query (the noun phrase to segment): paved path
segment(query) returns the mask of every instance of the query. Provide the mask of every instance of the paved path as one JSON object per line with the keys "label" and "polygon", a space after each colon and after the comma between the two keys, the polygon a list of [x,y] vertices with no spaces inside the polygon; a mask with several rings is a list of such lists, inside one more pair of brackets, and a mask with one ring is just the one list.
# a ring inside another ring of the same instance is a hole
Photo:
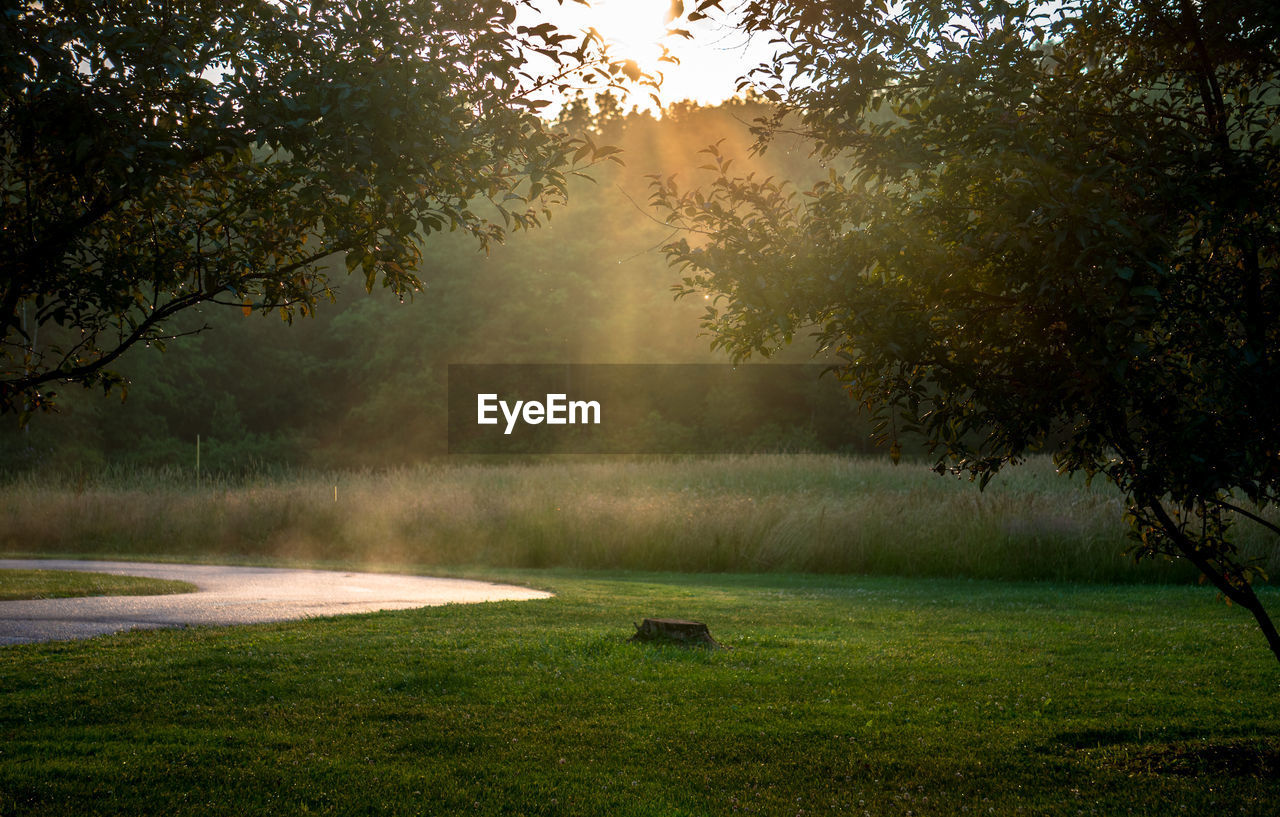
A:
{"label": "paved path", "polygon": [[122,596],[0,601],[0,645],[85,638],[127,630],[207,625],[243,624],[460,603],[547,598],[549,593],[516,586],[466,580],[397,575],[311,570],[97,561],[0,559],[0,569],[72,570],[179,580],[197,585],[198,592],[158,596]]}

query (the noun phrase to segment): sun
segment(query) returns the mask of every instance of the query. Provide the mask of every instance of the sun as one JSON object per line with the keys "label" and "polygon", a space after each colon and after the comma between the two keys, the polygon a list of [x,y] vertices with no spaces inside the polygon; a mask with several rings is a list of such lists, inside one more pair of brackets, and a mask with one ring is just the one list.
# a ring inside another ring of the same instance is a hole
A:
{"label": "sun", "polygon": [[657,94],[663,102],[651,98],[652,87],[636,87],[622,91],[627,103],[655,111],[665,102],[691,100],[704,104],[716,104],[738,93],[738,80],[749,68],[768,59],[772,49],[734,26],[732,13],[699,14],[692,20],[682,11],[696,4],[679,0],[536,0],[532,5],[536,15],[565,33],[595,31],[614,59],[631,61],[639,71],[662,82]]}
{"label": "sun", "polygon": [[643,73],[655,77],[663,74],[675,64],[668,57],[673,38],[668,26],[672,19],[672,0],[565,0],[556,6],[544,9],[543,14],[559,28],[564,31],[594,32],[615,60],[628,60]]}
{"label": "sun", "polygon": [[593,0],[586,16],[586,24],[595,30],[617,56],[635,61],[642,70],[651,73],[662,69],[660,61],[664,53],[664,40],[668,39],[668,24],[670,4],[665,0]]}

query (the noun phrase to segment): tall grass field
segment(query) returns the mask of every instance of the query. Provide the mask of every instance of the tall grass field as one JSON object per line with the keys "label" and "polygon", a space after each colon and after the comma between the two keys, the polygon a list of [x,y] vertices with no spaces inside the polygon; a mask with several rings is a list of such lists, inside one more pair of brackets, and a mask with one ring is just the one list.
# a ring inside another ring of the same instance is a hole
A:
{"label": "tall grass field", "polygon": [[[1186,565],[1174,562],[1134,563],[1123,555],[1128,545],[1122,498],[1107,486],[1059,476],[1046,458],[1009,468],[981,492],[968,480],[938,476],[922,465],[818,455],[759,455],[696,459],[440,464],[386,472],[277,474],[233,479],[174,472],[111,472],[95,477],[14,478],[0,488],[0,549],[13,554],[86,554],[217,561],[279,561],[421,568],[448,566],[654,570],[693,572],[802,572],[1094,582],[1185,582],[1198,578]],[[1246,556],[1280,564],[1280,548],[1246,520],[1237,526]]]}

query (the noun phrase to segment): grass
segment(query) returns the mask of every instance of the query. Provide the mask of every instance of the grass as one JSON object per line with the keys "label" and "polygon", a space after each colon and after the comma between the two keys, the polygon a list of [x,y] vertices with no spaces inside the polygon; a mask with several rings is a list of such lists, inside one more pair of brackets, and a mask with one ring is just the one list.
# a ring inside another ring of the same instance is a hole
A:
{"label": "grass", "polygon": [[[1133,564],[1121,554],[1128,547],[1122,500],[1114,491],[1058,476],[1046,459],[1009,469],[982,493],[966,481],[937,476],[923,466],[815,455],[762,455],[679,460],[547,461],[531,464],[440,464],[390,472],[282,475],[244,480],[206,479],[198,488],[188,476],[162,472],[122,473],[55,484],[18,479],[0,487],[0,550],[28,554],[109,554],[122,557],[358,563],[417,569],[463,564],[527,568],[559,567],[700,572],[805,572],[1097,582],[1190,582],[1197,574],[1183,563]],[[1242,553],[1280,566],[1278,543],[1248,521],[1240,526]]]}
{"label": "grass", "polygon": [[53,570],[22,570],[0,569],[0,601],[118,595],[157,595],[192,592],[197,588],[188,582],[88,572]]}
{"label": "grass", "polygon": [[[1280,674],[1246,613],[1220,605],[1204,589],[819,576],[586,573],[559,571],[503,571],[499,577],[554,589],[553,600],[449,607],[247,627],[150,632],[0,650],[0,814],[683,815],[1079,815],[1275,815],[1280,766]],[[626,643],[633,622],[647,615],[702,619],[730,650],[715,652]]]}
{"label": "grass", "polygon": [[[246,627],[163,631],[0,649],[0,814],[671,815],[1274,815],[1280,783],[1280,671],[1246,612],[1221,605],[1204,587],[1149,584],[1195,578],[1177,562],[1135,567],[1125,560],[1121,498],[1059,477],[1041,460],[1006,473],[985,492],[916,467],[814,455],[700,459],[434,465],[385,473],[301,474],[202,482],[165,472],[121,473],[54,484],[17,480],[0,487],[0,548],[9,552],[201,561],[320,564],[444,572],[535,584],[558,593],[547,601],[448,607]],[[632,623],[646,616],[702,619],[731,651],[715,652],[626,643]],[[1244,553],[1279,562],[1276,544],[1241,526]],[[1274,610],[1280,591],[1263,587],[1263,600]]]}

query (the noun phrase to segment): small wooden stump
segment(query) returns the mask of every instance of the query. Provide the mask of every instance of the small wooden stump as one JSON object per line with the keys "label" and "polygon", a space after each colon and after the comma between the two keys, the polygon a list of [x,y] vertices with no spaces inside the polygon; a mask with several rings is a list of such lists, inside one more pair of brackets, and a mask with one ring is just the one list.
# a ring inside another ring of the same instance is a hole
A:
{"label": "small wooden stump", "polygon": [[714,649],[727,649],[712,637],[706,623],[671,619],[657,619],[645,618],[641,624],[635,626],[636,631],[629,641],[674,643],[683,646],[703,646]]}

